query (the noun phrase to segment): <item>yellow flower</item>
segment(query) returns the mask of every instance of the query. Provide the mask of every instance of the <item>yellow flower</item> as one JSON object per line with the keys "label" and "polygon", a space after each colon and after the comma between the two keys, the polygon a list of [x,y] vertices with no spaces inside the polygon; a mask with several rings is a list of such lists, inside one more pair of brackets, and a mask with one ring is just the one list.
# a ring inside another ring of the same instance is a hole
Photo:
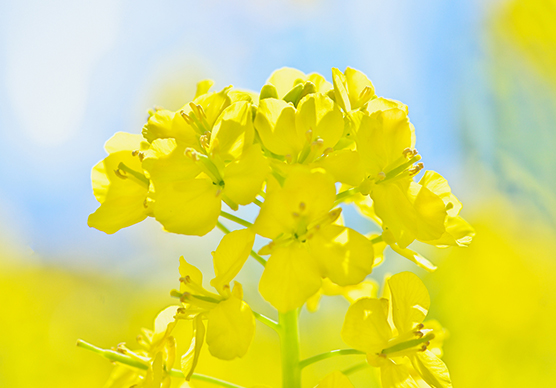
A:
{"label": "yellow flower", "polygon": [[199,145],[193,147],[189,144],[172,138],[153,140],[151,149],[145,153],[143,165],[153,185],[153,198],[156,203],[153,213],[155,218],[170,232],[191,235],[204,235],[213,229],[217,223],[223,199],[232,209],[237,209],[239,205],[246,205],[252,202],[260,191],[269,169],[267,161],[262,152],[259,144],[253,144],[254,134],[250,102],[240,101],[230,105],[221,112],[211,131],[199,137]]}
{"label": "yellow flower", "polygon": [[242,285],[236,282],[231,292],[229,283],[237,274],[249,255],[255,236],[253,232],[249,229],[229,233],[221,242],[217,250],[213,253],[216,276],[212,283],[219,293],[208,292],[202,285],[202,273],[195,267],[187,263],[183,257],[180,258],[180,292],[173,291],[173,295],[180,297],[184,307],[178,310],[177,319],[183,319],[192,320],[194,334],[189,349],[182,358],[182,369],[187,380],[191,377],[197,363],[202,345],[206,340],[210,353],[215,357],[226,360],[231,360],[245,355],[254,336],[255,324],[255,319],[250,308],[243,300]]}
{"label": "yellow flower", "polygon": [[101,205],[88,219],[88,225],[104,232],[111,234],[123,228],[141,222],[152,212],[146,200],[149,189],[149,181],[144,175],[138,152],[147,150],[149,145],[141,136],[122,132],[118,132],[105,143],[105,150],[110,155],[97,164],[92,171],[92,182],[94,195]]}
{"label": "yellow flower", "polygon": [[324,94],[332,90],[332,85],[321,75],[317,73],[313,73],[306,75],[299,70],[291,68],[285,67],[273,72],[267,81],[261,92],[261,100],[265,98],[271,97],[293,103],[296,107],[301,98],[308,94],[318,92]]}
{"label": "yellow flower", "polygon": [[376,97],[374,87],[366,75],[359,71],[349,67],[347,67],[343,73],[336,68],[332,68],[332,75],[334,87],[334,94],[336,103],[347,113],[364,107],[367,102]]}
{"label": "yellow flower", "polygon": [[173,336],[171,335],[177,323],[174,318],[179,306],[170,306],[159,313],[155,319],[154,324],[154,330],[142,329],[142,334],[136,337],[142,349],[132,351],[123,344],[119,344],[116,349],[120,353],[127,355],[141,363],[147,364],[146,372],[117,363],[109,378],[104,388],[127,388],[131,386],[139,388],[168,388],[171,383],[171,378],[167,372],[172,369],[175,361],[176,353],[176,342]]}
{"label": "yellow flower", "polygon": [[322,278],[328,278],[336,284],[343,286],[360,283],[372,271],[373,261],[373,245],[367,238],[353,230],[333,223],[340,213],[340,209],[331,210],[333,206],[336,192],[333,179],[323,170],[299,166],[286,177],[283,187],[273,185],[269,188],[265,202],[253,227],[256,233],[273,240],[269,245],[261,250],[260,254],[271,254],[260,281],[259,290],[262,296],[281,312],[286,312],[300,307],[321,288]]}
{"label": "yellow flower", "polygon": [[342,330],[342,337],[347,344],[366,353],[368,364],[380,368],[382,388],[393,388],[420,387],[411,374],[416,374],[418,380],[422,379],[426,386],[436,388],[448,388],[452,386],[448,370],[445,365],[428,347],[435,334],[432,329],[427,329],[423,323],[430,305],[428,290],[417,276],[409,272],[402,272],[391,277],[388,281],[390,299],[363,298],[359,300],[348,309]]}

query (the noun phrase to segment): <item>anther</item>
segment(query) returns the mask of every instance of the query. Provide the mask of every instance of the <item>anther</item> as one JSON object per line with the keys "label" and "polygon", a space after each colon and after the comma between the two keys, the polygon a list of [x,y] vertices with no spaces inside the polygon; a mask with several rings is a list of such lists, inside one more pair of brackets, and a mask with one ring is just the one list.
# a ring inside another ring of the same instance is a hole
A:
{"label": "anther", "polygon": [[186,114],[182,109],[180,112],[181,117],[185,120],[188,125],[192,126],[194,123],[192,119],[190,118],[188,114]]}
{"label": "anther", "polygon": [[197,161],[200,159],[196,150],[190,147],[189,147],[185,149],[184,154],[187,157],[193,160],[193,161]]}
{"label": "anther", "polygon": [[139,150],[135,150],[133,151],[132,152],[132,156],[137,156],[138,155],[140,151]]}
{"label": "anther", "polygon": [[300,214],[296,212],[292,212],[292,216],[295,218],[301,217],[300,216]]}
{"label": "anther", "polygon": [[415,326],[416,331],[417,330],[420,330],[424,328],[424,324],[423,323],[419,323],[419,324]]}
{"label": "anther", "polygon": [[422,338],[424,336],[423,332],[419,331],[417,331],[413,333],[419,338]]}
{"label": "anther", "polygon": [[381,173],[380,171],[377,175],[377,179],[380,181],[384,180],[386,178],[386,174],[385,173],[381,171]]}
{"label": "anther", "polygon": [[427,346],[425,345],[424,345],[417,351],[421,351],[422,352],[427,350]]}
{"label": "anther", "polygon": [[291,164],[293,162],[293,158],[291,154],[288,154],[284,156],[284,157],[289,164]]}
{"label": "anther", "polygon": [[366,100],[370,99],[371,96],[372,98],[372,88],[368,86],[366,86],[361,92],[359,96],[359,100]]}
{"label": "anther", "polygon": [[321,146],[324,144],[324,140],[320,138],[317,138],[316,140],[312,142],[311,146],[315,148],[323,147]]}
{"label": "anther", "polygon": [[330,147],[326,148],[323,152],[323,156],[325,157],[327,156],[334,151],[334,149]]}
{"label": "anther", "polygon": [[143,203],[144,208],[148,208],[148,202],[146,198]]}
{"label": "anther", "polygon": [[306,209],[306,204],[304,202],[300,202],[299,204],[299,208],[302,212],[303,211]]}
{"label": "anther", "polygon": [[307,142],[311,142],[312,141],[312,137],[313,133],[312,129],[310,129],[306,131],[305,134],[307,141]]}
{"label": "anther", "polygon": [[413,155],[413,150],[410,148],[405,148],[402,153],[403,153],[403,155],[407,158],[411,158]]}
{"label": "anther", "polygon": [[122,179],[127,179],[127,173],[124,171],[120,169],[115,169],[117,170],[114,170],[115,175]]}

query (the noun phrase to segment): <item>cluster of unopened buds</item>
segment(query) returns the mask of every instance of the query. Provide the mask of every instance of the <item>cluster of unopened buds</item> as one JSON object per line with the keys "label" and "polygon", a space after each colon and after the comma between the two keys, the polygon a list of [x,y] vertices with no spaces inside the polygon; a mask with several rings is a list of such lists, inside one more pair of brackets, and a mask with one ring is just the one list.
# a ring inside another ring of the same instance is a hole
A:
{"label": "cluster of unopened buds", "polygon": [[[194,372],[204,343],[213,357],[229,360],[246,355],[254,336],[256,318],[279,333],[282,355],[282,387],[301,388],[301,369],[322,359],[345,354],[366,354],[366,364],[378,368],[382,387],[452,387],[448,370],[440,359],[443,330],[436,321],[423,322],[430,305],[428,291],[416,274],[404,272],[388,277],[378,298],[378,285],[367,276],[383,261],[386,246],[421,267],[433,272],[435,265],[408,247],[415,240],[438,247],[468,246],[475,232],[459,215],[462,206],[441,174],[428,170],[416,181],[424,166],[415,147],[415,130],[408,118],[408,107],[397,101],[376,96],[373,85],[363,73],[353,69],[332,69],[332,84],[317,73],[307,75],[295,69],[285,68],[275,71],[258,94],[227,87],[218,92],[211,92],[212,81],[199,81],[195,98],[178,111],[153,110],[141,134],[116,133],[104,146],[109,155],[95,166],[92,173],[94,193],[101,206],[88,218],[90,226],[110,234],[153,216],[167,232],[202,236],[217,228],[225,234],[212,256],[216,277],[209,282],[215,291],[205,289],[201,272],[182,257],[180,261],[180,288],[171,292],[182,304],[163,310],[155,321],[154,331],[145,331],[141,337],[142,350],[132,351],[123,345],[113,350],[102,350],[84,342],[79,343],[119,363],[107,387],[169,387],[173,377],[191,385],[197,380],[225,387],[240,386]],[[350,302],[340,337],[352,348],[337,350],[301,360],[299,354],[298,314],[304,304],[309,311],[316,311],[322,296],[342,295]],[[250,256],[265,267],[257,286],[262,297],[277,310],[277,321],[251,310],[237,281],[230,285]],[[355,206],[376,233],[365,235],[343,224],[340,206]],[[180,321],[190,321],[194,330],[189,350],[178,358],[173,332]],[[358,368],[325,375],[317,387],[353,387],[347,376]],[[259,210],[252,221],[244,220],[231,212],[248,205]]]}

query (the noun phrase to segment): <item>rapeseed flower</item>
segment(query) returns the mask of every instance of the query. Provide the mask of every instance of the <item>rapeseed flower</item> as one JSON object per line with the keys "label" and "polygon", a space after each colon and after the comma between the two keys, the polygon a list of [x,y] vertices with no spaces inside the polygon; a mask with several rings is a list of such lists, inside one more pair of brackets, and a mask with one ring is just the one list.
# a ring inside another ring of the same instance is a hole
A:
{"label": "rapeseed flower", "polygon": [[430,305],[430,298],[427,290],[419,278],[410,272],[402,272],[391,277],[388,281],[390,298],[361,298],[348,309],[342,330],[342,337],[347,344],[367,354],[367,362],[372,366],[380,368],[382,388],[419,387],[416,380],[422,380],[427,386],[435,388],[448,388],[452,386],[448,371],[444,363],[428,347],[436,334],[423,323]]}

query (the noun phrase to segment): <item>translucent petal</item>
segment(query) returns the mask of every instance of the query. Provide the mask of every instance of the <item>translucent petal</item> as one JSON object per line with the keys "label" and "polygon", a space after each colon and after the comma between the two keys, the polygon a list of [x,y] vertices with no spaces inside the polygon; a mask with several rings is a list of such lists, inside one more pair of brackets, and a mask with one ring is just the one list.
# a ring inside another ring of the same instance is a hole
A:
{"label": "translucent petal", "polygon": [[250,203],[254,200],[261,190],[265,179],[270,172],[269,163],[262,153],[260,144],[255,144],[247,149],[237,160],[227,165],[224,171],[223,178],[225,182],[225,193],[231,200],[240,205],[246,205]]}
{"label": "translucent petal", "polygon": [[212,131],[209,152],[220,156],[223,160],[228,161],[234,160],[240,156],[244,150],[252,145],[254,138],[254,132],[251,105],[249,102],[242,101],[233,104],[226,108],[221,114],[217,120]]}
{"label": "translucent petal", "polygon": [[306,140],[304,134],[298,134],[296,130],[295,121],[295,108],[290,104],[282,100],[272,98],[268,98],[261,101],[260,102],[255,119],[254,124],[264,146],[272,152],[278,155],[290,155],[295,158],[303,147]]}
{"label": "translucent petal", "polygon": [[408,115],[408,106],[398,101],[381,97],[378,97],[368,102],[366,110],[370,114],[371,114],[377,111],[382,111],[395,108],[404,111]]}
{"label": "translucent petal", "polygon": [[108,154],[114,153],[120,151],[127,150],[131,151],[138,150],[144,150],[148,149],[149,145],[141,135],[136,134],[132,134],[124,132],[117,132],[105,143],[104,148]]}
{"label": "translucent petal", "polygon": [[89,215],[87,222],[89,226],[104,232],[108,234],[112,234],[123,228],[133,225],[142,221],[147,217],[148,211],[144,205],[147,194],[147,190],[145,188],[144,193],[133,196],[122,196],[105,200],[95,212]]}
{"label": "translucent petal", "polygon": [[326,376],[323,380],[322,379],[315,388],[354,388],[353,384],[351,384],[350,380],[345,375],[338,371],[334,371]]}
{"label": "translucent petal", "polygon": [[219,189],[208,179],[191,179],[181,181],[166,183],[162,183],[155,185],[155,197],[156,205],[154,209],[154,216],[164,227],[169,232],[190,235],[197,235],[201,236],[211,231],[216,225],[220,212],[221,204],[221,200],[219,196]]}
{"label": "translucent petal", "polygon": [[[179,272],[181,277],[184,278],[189,277],[194,284],[202,286],[203,277],[201,271],[197,268],[186,261],[182,255],[179,260]],[[183,281],[181,287],[185,287]],[[181,291],[182,292],[186,291],[183,288]]]}
{"label": "translucent petal", "polygon": [[[367,77],[365,74],[348,66],[344,72],[351,108],[354,110],[359,108],[372,98],[376,96],[373,84]],[[365,94],[365,98],[361,98],[365,88],[367,88]]]}
{"label": "translucent petal", "polygon": [[307,226],[311,223],[325,216],[331,209],[335,200],[336,191],[333,178],[321,169],[309,169],[303,165],[291,170],[284,183],[283,188],[278,188],[269,192],[254,225],[254,229],[257,234],[273,239],[283,233],[304,233]]}
{"label": "translucent petal", "polygon": [[318,291],[321,285],[321,275],[318,266],[313,257],[308,252],[302,244],[294,243],[284,247],[276,247],[268,261],[259,283],[259,290],[264,299],[271,303],[278,311],[283,313],[300,307],[313,295]]}
{"label": "translucent petal", "polygon": [[418,324],[422,323],[428,312],[430,305],[430,299],[428,291],[422,281],[414,274],[410,272],[402,272],[391,277],[388,281],[391,294],[393,322],[401,335],[411,330]]}
{"label": "translucent petal", "polygon": [[305,82],[306,78],[307,78],[305,74],[299,70],[292,68],[284,67],[274,71],[269,78],[266,83],[271,84],[275,86],[278,93],[278,97],[281,99],[283,97],[297,84]]}
{"label": "translucent petal", "polygon": [[142,135],[149,143],[157,139],[172,138],[177,139],[190,146],[197,144],[196,134],[194,129],[184,120],[179,111],[177,112],[162,109],[157,111],[149,117],[148,121],[144,126],[142,130]]}
{"label": "translucent petal", "polygon": [[394,167],[406,161],[403,157],[403,151],[411,146],[412,133],[408,117],[405,112],[399,109],[391,109],[384,111],[378,111],[369,116],[365,115],[361,117],[361,121],[357,133],[357,147],[367,171],[373,177],[380,172],[388,172],[384,170],[389,167]]}
{"label": "translucent petal", "polygon": [[176,325],[175,314],[176,316],[177,311],[180,306],[169,306],[160,312],[155,319],[151,349],[157,347],[172,331]]}
{"label": "translucent petal", "polygon": [[354,285],[364,280],[367,275],[371,273],[373,266],[374,257],[373,250],[373,244],[365,237],[352,229],[341,226],[334,225],[330,225],[316,232],[308,241],[312,255],[317,259],[324,275],[340,286]]}
{"label": "translucent petal", "polygon": [[349,149],[345,149],[337,151],[331,153],[322,159],[316,162],[315,165],[323,168],[334,177],[334,181],[354,186],[358,186],[363,180],[365,176],[363,167],[360,160],[359,153]]}
{"label": "translucent petal", "polygon": [[419,386],[416,382],[411,376],[408,369],[405,365],[397,365],[389,360],[383,364],[380,369],[381,375],[381,384],[383,388],[419,388]]}
{"label": "translucent petal", "polygon": [[348,93],[345,76],[340,70],[336,68],[332,68],[332,76],[334,88],[335,101],[346,113],[352,110]]}
{"label": "translucent petal", "polygon": [[149,178],[155,182],[165,182],[176,181],[195,178],[201,171],[200,167],[190,158],[186,157],[184,153],[187,145],[178,142],[174,139],[157,139],[153,141],[150,149],[144,152],[143,167],[147,172]]}
{"label": "translucent petal", "polygon": [[308,131],[312,131],[312,142],[318,138],[323,140],[322,149],[333,148],[342,136],[344,128],[343,116],[341,112],[331,99],[324,95],[315,93],[304,97],[299,104],[296,116],[296,126],[299,136],[303,136]]}
{"label": "translucent petal", "polygon": [[386,299],[362,298],[350,306],[347,311],[341,333],[342,339],[350,346],[354,348],[368,353],[377,354],[387,347],[387,342],[392,336],[392,331],[387,321],[388,311],[388,302]]}
{"label": "translucent petal", "polygon": [[[231,103],[231,98],[227,95],[231,87],[230,86],[222,89],[221,91],[213,93],[207,93],[195,98],[194,103],[199,105],[202,107],[206,117],[207,124],[210,130],[214,125],[223,110],[227,108]],[[185,113],[191,112],[191,107],[187,104],[182,108]]]}
{"label": "translucent petal", "polygon": [[249,256],[254,243],[255,233],[250,229],[243,229],[234,231],[224,236],[217,247],[216,251],[212,252],[215,274],[215,278],[211,281],[211,285],[222,295],[224,294],[224,286],[229,285],[241,269]]}
{"label": "translucent petal", "polygon": [[425,187],[436,195],[441,198],[446,206],[448,216],[452,217],[456,217],[459,213],[462,207],[461,203],[456,196],[452,194],[451,189],[446,179],[436,172],[430,170],[426,172],[418,183]]}
{"label": "translucent petal", "polygon": [[239,298],[233,296],[228,299],[221,302],[213,309],[209,313],[208,317],[206,341],[210,352],[215,357],[225,360],[231,360],[237,357],[242,357],[246,354],[255,332],[255,318],[249,306]]}
{"label": "translucent petal", "polygon": [[434,388],[451,388],[452,385],[448,369],[447,368],[443,361],[436,356],[429,350],[424,350],[426,351],[416,353],[411,359],[412,364],[419,374],[427,384]]}
{"label": "translucent petal", "polygon": [[181,361],[181,369],[185,376],[185,380],[189,381],[193,373],[198,362],[202,346],[204,342],[205,332],[205,328],[202,317],[199,315],[193,320],[193,330],[194,334],[191,341],[190,346],[186,353],[182,356]]}

